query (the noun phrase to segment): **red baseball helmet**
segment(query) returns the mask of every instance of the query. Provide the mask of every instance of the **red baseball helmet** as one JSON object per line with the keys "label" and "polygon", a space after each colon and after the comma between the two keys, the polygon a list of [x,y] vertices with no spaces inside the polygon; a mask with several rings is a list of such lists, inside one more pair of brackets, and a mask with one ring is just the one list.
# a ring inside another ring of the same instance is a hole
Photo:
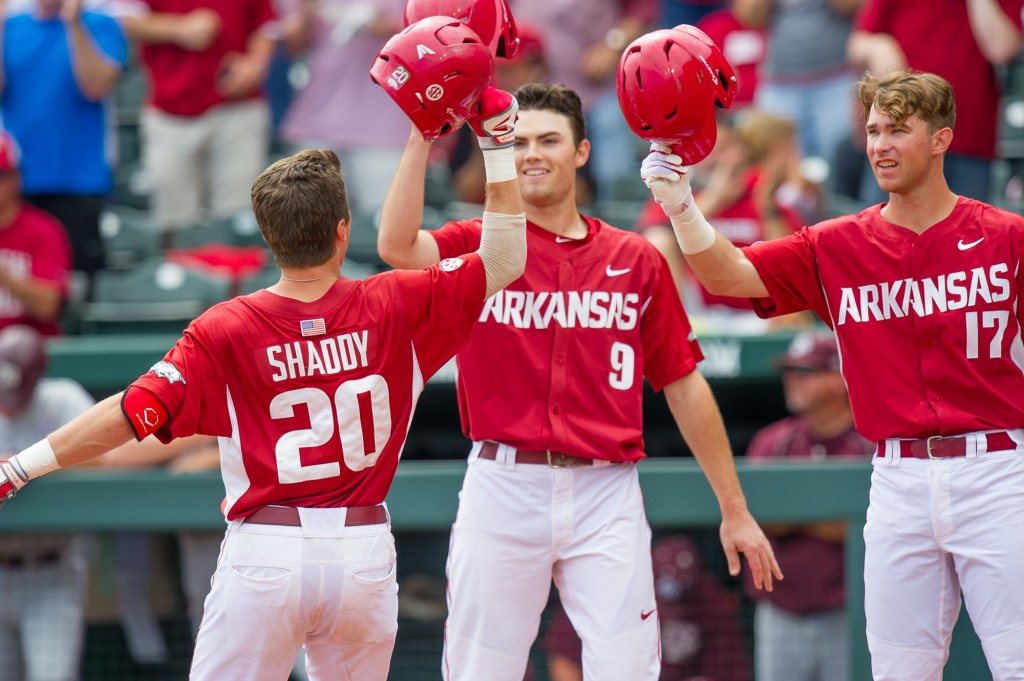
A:
{"label": "red baseball helmet", "polygon": [[674,28],[655,31],[640,37],[628,46],[620,59],[617,77],[617,91],[620,108],[631,129],[644,140],[669,144],[687,165],[701,161],[713,148],[717,137],[715,107],[730,108],[736,95],[737,82],[734,70],[711,39],[700,30],[688,25],[681,25]]}
{"label": "red baseball helmet", "polygon": [[407,0],[405,12],[405,22],[407,26],[426,17],[439,15],[457,18],[472,28],[489,47],[494,57],[509,58],[514,56],[518,48],[519,39],[516,25],[506,0]]}
{"label": "red baseball helmet", "polygon": [[19,413],[29,404],[39,380],[45,373],[47,362],[42,335],[33,328],[23,325],[13,325],[4,328],[0,333],[0,411],[9,415]]}
{"label": "red baseball helmet", "polygon": [[380,51],[369,74],[405,112],[428,141],[439,139],[458,129],[471,114],[482,92],[492,81],[494,66],[492,54],[476,33],[466,25],[452,17],[434,16],[419,20],[391,38]]}

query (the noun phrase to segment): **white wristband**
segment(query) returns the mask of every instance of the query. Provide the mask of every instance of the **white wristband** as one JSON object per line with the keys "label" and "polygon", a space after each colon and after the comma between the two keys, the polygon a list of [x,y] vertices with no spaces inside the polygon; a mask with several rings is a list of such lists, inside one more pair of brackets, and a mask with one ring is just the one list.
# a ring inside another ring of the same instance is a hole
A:
{"label": "white wristband", "polygon": [[708,249],[715,243],[717,232],[708,222],[692,200],[687,209],[680,214],[669,218],[674,230],[681,249],[684,254],[696,254]]}
{"label": "white wristband", "polygon": [[30,446],[11,458],[11,462],[16,462],[26,474],[29,480],[39,477],[61,467],[47,438],[45,438]]}
{"label": "white wristband", "polygon": [[482,149],[484,159],[486,180],[487,183],[498,183],[516,179],[517,175],[515,163],[515,154],[513,145],[493,149]]}

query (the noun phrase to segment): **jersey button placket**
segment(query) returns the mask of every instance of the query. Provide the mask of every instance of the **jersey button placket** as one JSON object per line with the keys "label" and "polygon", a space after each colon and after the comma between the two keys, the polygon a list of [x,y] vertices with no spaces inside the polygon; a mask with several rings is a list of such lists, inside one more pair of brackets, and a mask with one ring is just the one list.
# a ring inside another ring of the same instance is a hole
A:
{"label": "jersey button placket", "polygon": [[[938,315],[917,314],[912,308],[909,312],[915,334],[923,392],[938,420],[936,425],[941,424],[947,416],[945,405],[941,403],[941,396],[935,378],[946,374],[942,366],[941,353],[936,351],[937,339],[942,338],[942,317]],[[911,277],[919,282],[934,274],[930,268],[929,252],[924,238],[918,236],[909,255]]]}
{"label": "jersey button placket", "polygon": [[[567,365],[566,358],[571,340],[571,329],[555,324],[551,354],[551,390],[549,400],[549,415],[551,422],[553,441],[553,446],[566,441],[563,406],[567,383]],[[576,289],[576,274],[572,261],[566,259],[558,269],[556,290],[564,293]]]}

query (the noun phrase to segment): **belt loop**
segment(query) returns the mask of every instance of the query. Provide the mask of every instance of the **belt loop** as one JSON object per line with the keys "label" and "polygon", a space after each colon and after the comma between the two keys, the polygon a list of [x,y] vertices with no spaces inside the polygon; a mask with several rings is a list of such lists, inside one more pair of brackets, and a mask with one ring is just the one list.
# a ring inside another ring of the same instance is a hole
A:
{"label": "belt loop", "polygon": [[889,465],[897,465],[901,458],[902,446],[900,440],[892,439],[888,439],[884,441],[886,450],[885,459]]}
{"label": "belt loop", "polygon": [[984,456],[987,452],[987,434],[983,432],[972,433],[966,438],[965,445],[965,459],[975,459],[980,456]]}
{"label": "belt loop", "polygon": [[516,449],[506,444],[498,443],[495,459],[495,463],[509,470],[514,469],[516,461]]}

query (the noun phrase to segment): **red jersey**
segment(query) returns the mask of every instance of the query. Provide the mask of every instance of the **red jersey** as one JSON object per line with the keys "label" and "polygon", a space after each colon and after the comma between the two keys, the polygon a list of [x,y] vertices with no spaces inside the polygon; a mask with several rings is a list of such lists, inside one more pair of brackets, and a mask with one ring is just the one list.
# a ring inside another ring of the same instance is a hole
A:
{"label": "red jersey", "polygon": [[810,309],[835,330],[858,431],[871,440],[951,435],[981,430],[1014,429],[1024,426],[1024,349],[1021,336],[1022,318],[1019,300],[1024,284],[1020,261],[1024,248],[1024,217],[961,196],[952,214],[920,235],[884,220],[878,205],[855,215],[826,221],[790,236],[744,249],[768,290],[771,298],[751,302],[762,317]]}
{"label": "red jersey", "polygon": [[[630,462],[644,458],[642,434],[642,380],[645,376],[656,391],[692,371],[703,357],[686,317],[665,260],[642,236],[611,227],[597,219],[586,218],[589,230],[582,240],[565,240],[531,223],[527,224],[528,255],[524,276],[487,300],[466,346],[457,354],[459,406],[464,434],[474,440],[492,440],[529,450],[550,450],[597,459]],[[442,257],[478,247],[481,231],[481,220],[451,222],[433,233]]]}
{"label": "red jersey", "polygon": [[[170,43],[142,44],[141,56],[149,75],[150,91],[149,104],[168,114],[192,117],[197,116],[226,101],[217,88],[217,81],[223,72],[225,59],[246,52],[250,38],[258,30],[273,32],[275,17],[271,0],[144,0],[153,13],[184,14],[198,8],[208,8],[219,14],[221,26],[218,35],[206,50],[190,51]],[[253,99],[262,95],[257,92],[243,99]]]}
{"label": "red jersey", "polygon": [[[990,159],[996,156],[996,136],[998,128],[998,107],[1001,91],[995,69],[982,55],[969,25],[967,3],[962,0],[867,0],[856,20],[856,28],[873,33],[883,32],[892,35],[904,50],[910,69],[938,74],[949,81],[956,95],[956,133],[950,147],[950,152]],[[997,0],[1003,11],[1020,31],[1022,25],[1021,16],[1024,0]]]}
{"label": "red jersey", "polygon": [[[69,272],[72,267],[72,257],[70,243],[64,228],[60,222],[44,211],[28,204],[23,204],[21,210],[10,225],[0,229],[0,265],[17,279],[33,278],[55,284],[60,288],[63,298],[67,293]],[[24,324],[34,328],[44,335],[59,335],[61,330],[56,322],[39,322],[27,314],[23,302],[6,289],[0,287],[0,328],[15,324]]]}
{"label": "red jersey", "polygon": [[486,294],[483,261],[473,254],[447,260],[425,270],[387,272],[362,281],[340,280],[319,300],[307,304],[262,290],[215,306],[194,321],[164,359],[133,384],[157,394],[171,418],[156,434],[163,442],[197,433],[219,436],[229,519],[241,518],[268,504],[298,507],[339,507],[376,504],[384,500],[394,476],[418,398],[425,383],[464,344]]}

